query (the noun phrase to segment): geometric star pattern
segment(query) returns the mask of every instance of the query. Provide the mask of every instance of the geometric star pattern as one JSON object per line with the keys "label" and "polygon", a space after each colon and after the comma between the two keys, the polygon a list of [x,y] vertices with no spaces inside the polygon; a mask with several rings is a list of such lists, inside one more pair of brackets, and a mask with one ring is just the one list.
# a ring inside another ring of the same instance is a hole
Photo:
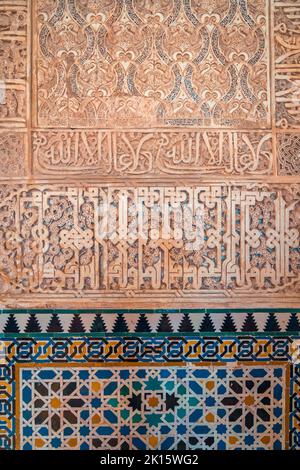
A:
{"label": "geometric star pattern", "polygon": [[[0,0],[0,420],[0,449],[190,449],[300,449],[300,86],[300,0],[151,0]],[[118,228],[110,241],[101,232],[103,200]],[[156,228],[144,238],[136,228],[144,228],[144,214],[159,209],[154,221]],[[188,224],[191,230],[173,231],[186,209],[191,209]],[[194,236],[199,228],[201,246],[191,251],[185,235]],[[141,202],[146,211],[138,211]]]}
{"label": "geometric star pattern", "polygon": [[19,447],[24,450],[37,449],[106,449],[208,449],[212,450],[255,449],[282,449],[286,448],[285,399],[287,372],[285,365],[204,366],[158,367],[143,365],[127,367],[55,367],[49,363],[49,367],[20,367],[20,399]]}

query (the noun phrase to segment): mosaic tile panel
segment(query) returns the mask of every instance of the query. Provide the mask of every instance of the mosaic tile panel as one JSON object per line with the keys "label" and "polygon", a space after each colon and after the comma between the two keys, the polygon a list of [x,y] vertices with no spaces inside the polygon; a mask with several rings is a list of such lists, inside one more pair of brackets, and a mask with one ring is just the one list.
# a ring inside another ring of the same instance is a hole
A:
{"label": "mosaic tile panel", "polygon": [[[144,0],[0,0],[0,180],[0,388],[0,448],[104,449],[300,449],[299,335],[300,331],[300,178],[299,102],[300,0]],[[150,213],[152,225],[144,227]]]}
{"label": "mosaic tile panel", "polygon": [[[39,384],[38,389],[43,391],[42,399],[58,392],[57,386],[51,388],[52,379],[72,369],[75,375],[82,370],[89,374],[96,370],[113,371],[116,378],[122,370],[154,370],[157,375],[162,369],[172,374],[176,370],[193,375],[195,371],[210,371],[206,377],[198,377],[196,382],[206,384],[222,369],[223,376],[215,382],[218,388],[203,387],[207,398],[213,396],[216,400],[216,406],[209,405],[213,413],[218,406],[225,409],[225,413],[220,410],[220,419],[224,418],[227,410],[233,405],[230,401],[220,404],[224,394],[232,398],[235,394],[246,401],[243,405],[249,408],[250,415],[265,407],[270,413],[270,420],[266,420],[265,427],[258,424],[259,420],[267,416],[263,411],[253,419],[249,416],[250,427],[244,427],[241,436],[240,428],[236,428],[234,437],[238,437],[240,444],[235,439],[231,439],[230,445],[258,446],[257,439],[262,438],[262,446],[280,445],[284,446],[287,438],[285,432],[289,431],[289,447],[299,448],[298,410],[299,392],[298,382],[299,340],[294,340],[292,336],[273,336],[269,334],[258,337],[251,335],[240,337],[229,336],[208,338],[203,336],[185,337],[118,337],[87,338],[82,335],[65,338],[48,336],[42,339],[22,336],[13,339],[3,338],[0,344],[0,449],[16,448],[19,434],[16,429],[21,404],[26,408],[34,407],[40,403],[29,399],[31,391],[26,385],[25,373],[29,371],[35,374],[52,372],[51,380],[44,375],[34,382]],[[216,432],[214,443],[207,441],[204,445],[228,445],[228,434]],[[60,392],[62,396],[72,377],[72,373],[60,380]],[[238,369],[241,376],[235,379],[242,386],[242,390],[233,385],[234,375]],[[75,415],[87,411],[91,412],[91,407],[78,406]],[[20,377],[24,373],[23,391],[25,400],[21,400]],[[88,439],[89,433],[80,436],[77,432],[75,437],[79,442]],[[83,389],[87,380],[80,379],[79,392],[86,396]],[[255,439],[248,438],[246,443],[241,441],[255,429],[256,423]],[[262,437],[268,428],[274,441]],[[71,396],[78,394],[78,386],[68,391]],[[255,406],[248,397],[251,393],[257,401]],[[31,420],[30,414],[24,411],[24,420]],[[277,437],[277,422],[283,429]],[[41,429],[43,423],[38,427],[32,426],[32,431]],[[245,421],[246,413],[236,419]],[[216,421],[208,421],[215,430]],[[32,435],[29,427],[26,439]],[[114,382],[106,379],[106,386]],[[109,368],[104,367],[104,363],[111,363]],[[279,395],[275,394],[275,390],[280,391]],[[117,406],[115,411],[123,409]],[[186,433],[191,429],[187,425]],[[128,391],[133,394],[133,388]],[[168,393],[168,387],[163,392]],[[197,437],[203,439],[203,434]],[[290,380],[290,366],[292,375]]]}
{"label": "mosaic tile panel", "polygon": [[296,341],[298,349],[298,354],[296,354],[297,359],[295,361],[296,365],[291,368],[292,373],[291,377],[290,390],[290,401],[291,405],[290,424],[290,449],[294,450],[298,450],[300,447],[300,378],[299,355],[299,341],[300,340]]}
{"label": "mosaic tile panel", "polygon": [[144,367],[110,369],[98,368],[35,368],[20,368],[20,419],[19,428],[21,449],[182,449],[281,449],[285,447],[285,436],[286,428],[284,420],[286,372],[283,366],[261,366],[193,368],[189,367]]}
{"label": "mosaic tile panel", "polygon": [[273,336],[266,334],[260,335],[246,334],[238,336],[230,335],[211,335],[195,334],[188,337],[184,335],[152,335],[144,337],[138,334],[128,336],[122,335],[87,336],[83,335],[67,337],[58,335],[54,337],[49,335],[37,339],[35,335],[15,337],[14,339],[4,339],[5,347],[5,360],[8,366],[17,363],[35,362],[67,363],[101,363],[106,362],[115,363],[132,362],[155,363],[159,364],[191,362],[196,364],[201,362],[209,363],[245,361],[250,362],[254,361],[261,363],[271,361],[287,362],[292,360],[292,350],[293,340],[291,336],[283,335]]}
{"label": "mosaic tile panel", "polygon": [[38,0],[35,12],[35,27],[37,82],[37,122],[40,127],[82,127],[138,126],[217,126],[251,128],[268,126],[270,121],[268,70],[268,43],[267,38],[268,14],[266,1],[254,1],[198,2],[177,0],[142,3],[138,1],[86,2],[69,0],[56,2]]}

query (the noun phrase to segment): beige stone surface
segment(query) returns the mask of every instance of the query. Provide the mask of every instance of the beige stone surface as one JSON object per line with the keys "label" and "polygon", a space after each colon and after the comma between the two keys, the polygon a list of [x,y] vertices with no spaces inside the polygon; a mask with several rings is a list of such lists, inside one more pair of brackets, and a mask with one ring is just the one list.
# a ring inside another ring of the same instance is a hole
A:
{"label": "beige stone surface", "polygon": [[[298,0],[161,0],[157,1],[121,0],[0,0],[0,306],[111,306],[115,307],[156,306],[281,306],[299,305],[300,295],[300,26],[300,4]],[[107,213],[113,222],[109,235],[104,236]],[[151,218],[153,225],[143,231],[141,226]]]}
{"label": "beige stone surface", "polygon": [[270,122],[270,115],[268,69],[268,8],[265,0],[243,2],[162,0],[145,2],[133,1],[46,2],[42,0],[37,2],[35,13],[35,44],[37,44],[36,69],[37,125],[45,127],[61,126],[68,127],[109,127],[118,125],[136,127],[190,125],[198,127],[215,126],[251,128],[265,128]]}

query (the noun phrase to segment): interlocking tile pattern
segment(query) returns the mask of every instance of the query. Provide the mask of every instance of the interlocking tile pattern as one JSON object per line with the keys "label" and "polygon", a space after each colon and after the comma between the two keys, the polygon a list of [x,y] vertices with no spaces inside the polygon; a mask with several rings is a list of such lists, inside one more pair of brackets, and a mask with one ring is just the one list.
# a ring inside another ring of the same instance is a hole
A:
{"label": "interlocking tile pattern", "polygon": [[300,0],[0,0],[0,309],[0,449],[31,448],[207,448],[300,449],[299,375],[300,229]]}
{"label": "interlocking tile pattern", "polygon": [[[299,339],[285,334],[272,335],[265,333],[256,337],[255,334],[202,336],[198,334],[169,336],[159,334],[142,337],[138,334],[127,336],[106,335],[97,337],[74,334],[69,337],[47,335],[42,338],[31,335],[10,338],[4,337],[0,344],[0,384],[1,394],[0,449],[36,446],[53,448],[63,446],[102,447],[104,438],[106,446],[119,446],[133,437],[128,430],[131,422],[135,426],[142,425],[136,430],[136,444],[150,448],[163,446],[164,432],[177,441],[168,440],[165,444],[174,448],[184,445],[196,448],[235,448],[299,448]],[[108,428],[125,425],[124,433],[110,436]],[[118,398],[119,402],[107,403],[108,398],[105,391],[108,386],[110,399]],[[196,409],[206,411],[202,416],[190,416]],[[148,408],[146,398],[149,391],[154,396]],[[73,426],[63,419],[63,411],[67,412]],[[112,374],[108,377],[96,376],[97,371]],[[139,394],[145,394],[144,399],[129,400]],[[202,406],[192,406],[195,398]],[[235,414],[237,409],[243,409],[243,414]],[[156,439],[145,441],[152,434]],[[169,397],[173,392],[178,401]],[[173,429],[178,423],[181,431]],[[70,427],[74,428],[74,434],[70,435]],[[155,419],[158,425],[152,429]],[[139,410],[139,403],[145,408]],[[118,438],[113,443],[111,437]]]}
{"label": "interlocking tile pattern", "polygon": [[139,367],[130,368],[75,368],[69,367],[25,368],[20,370],[20,449],[26,449],[117,449],[208,449],[212,450],[255,449],[281,449],[285,447],[286,424],[284,420],[285,394],[285,366],[203,367]]}

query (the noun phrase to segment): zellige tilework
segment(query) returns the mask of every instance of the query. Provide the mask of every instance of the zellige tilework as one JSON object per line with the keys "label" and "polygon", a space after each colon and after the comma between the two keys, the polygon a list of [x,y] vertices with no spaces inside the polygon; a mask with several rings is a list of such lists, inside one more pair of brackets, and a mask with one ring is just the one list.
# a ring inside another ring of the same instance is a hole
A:
{"label": "zellige tilework", "polygon": [[93,335],[106,333],[123,334],[137,333],[141,335],[152,333],[168,334],[184,333],[188,334],[198,332],[203,333],[243,333],[284,332],[296,335],[300,332],[300,310],[277,310],[263,311],[232,310],[206,311],[192,310],[183,312],[151,310],[145,311],[128,310],[124,311],[104,310],[93,311],[85,310],[71,312],[67,310],[47,311],[6,311],[0,314],[0,334],[20,335],[25,334],[62,334],[87,333]]}
{"label": "zellige tilework", "polygon": [[19,445],[21,449],[127,449],[243,449],[284,449],[286,425],[284,420],[286,371],[284,366],[204,367],[137,367],[105,368],[57,367],[37,368],[33,366],[19,369],[20,397]]}
{"label": "zellige tilework", "polygon": [[299,372],[300,296],[300,2],[293,0],[0,0],[0,449],[190,449],[300,449]]}

